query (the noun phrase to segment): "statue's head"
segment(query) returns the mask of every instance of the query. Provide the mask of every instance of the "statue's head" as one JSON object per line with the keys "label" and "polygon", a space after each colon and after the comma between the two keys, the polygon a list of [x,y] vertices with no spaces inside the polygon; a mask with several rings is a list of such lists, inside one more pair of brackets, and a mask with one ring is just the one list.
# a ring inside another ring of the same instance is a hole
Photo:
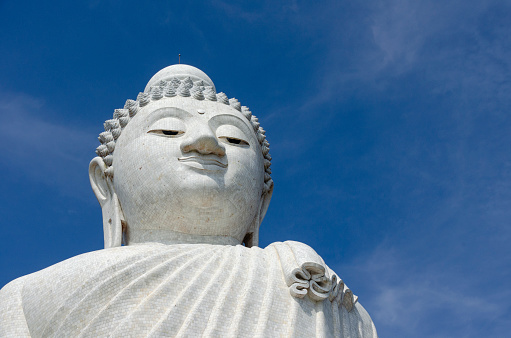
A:
{"label": "statue's head", "polygon": [[153,241],[168,243],[204,243],[257,245],[259,228],[268,207],[273,189],[273,183],[271,179],[269,145],[256,117],[235,99],[228,99],[224,93],[216,93],[214,84],[208,76],[197,68],[185,65],[174,65],[159,71],[148,83],[143,93],[138,94],[137,100],[127,100],[124,109],[115,109],[114,118],[105,122],[105,132],[101,133],[99,139],[102,144],[97,149],[98,156],[91,161],[89,172],[92,187],[102,207],[105,242],[105,247],[120,246],[122,242],[129,244]]}

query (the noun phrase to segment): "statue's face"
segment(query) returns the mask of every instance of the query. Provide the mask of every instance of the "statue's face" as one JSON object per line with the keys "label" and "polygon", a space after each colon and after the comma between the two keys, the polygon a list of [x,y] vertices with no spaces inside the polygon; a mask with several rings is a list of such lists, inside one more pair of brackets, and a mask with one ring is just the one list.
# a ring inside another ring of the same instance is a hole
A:
{"label": "statue's face", "polygon": [[259,210],[264,181],[263,159],[260,146],[250,123],[239,111],[222,103],[178,97],[161,99],[146,106],[131,120],[117,141],[114,156],[114,185],[129,228],[149,230],[170,230],[187,234],[213,236],[229,236],[241,242]]}

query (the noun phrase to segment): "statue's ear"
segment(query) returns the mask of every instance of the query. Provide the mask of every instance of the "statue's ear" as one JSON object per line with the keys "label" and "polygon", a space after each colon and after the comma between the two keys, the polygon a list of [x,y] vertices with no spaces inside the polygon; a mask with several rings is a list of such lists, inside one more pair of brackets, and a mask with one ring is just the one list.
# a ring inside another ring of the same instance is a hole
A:
{"label": "statue's ear", "polygon": [[90,162],[89,169],[89,176],[92,189],[99,202],[102,209],[104,237],[104,244],[106,248],[121,246],[122,242],[122,235],[123,231],[122,226],[122,212],[118,198],[115,192],[112,178],[105,174],[106,166],[102,158],[100,157],[96,157]]}
{"label": "statue's ear", "polygon": [[272,197],[273,192],[273,188],[274,186],[272,182],[270,189],[262,196],[262,201],[260,209],[259,225],[261,224],[265,216],[267,211]]}
{"label": "statue's ear", "polygon": [[261,196],[261,199],[258,213],[255,218],[253,223],[246,235],[243,241],[246,247],[258,246],[259,232],[260,225],[262,222],[268,209],[271,199],[273,191],[273,185],[272,183],[270,190],[265,193]]}

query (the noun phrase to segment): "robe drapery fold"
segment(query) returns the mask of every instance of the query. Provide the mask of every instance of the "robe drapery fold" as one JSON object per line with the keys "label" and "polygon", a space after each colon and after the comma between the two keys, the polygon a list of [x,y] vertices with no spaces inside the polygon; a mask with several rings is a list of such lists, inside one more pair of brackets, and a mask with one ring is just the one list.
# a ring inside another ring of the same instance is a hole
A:
{"label": "robe drapery fold", "polygon": [[[0,336],[35,337],[174,337],[195,336],[220,337],[376,337],[376,331],[368,314],[343,284],[334,296],[332,291],[339,278],[324,263],[320,256],[308,246],[297,242],[272,243],[266,248],[196,244],[167,245],[151,243],[101,250],[77,256],[35,273],[13,281],[0,291]],[[295,295],[293,289],[301,291]]]}

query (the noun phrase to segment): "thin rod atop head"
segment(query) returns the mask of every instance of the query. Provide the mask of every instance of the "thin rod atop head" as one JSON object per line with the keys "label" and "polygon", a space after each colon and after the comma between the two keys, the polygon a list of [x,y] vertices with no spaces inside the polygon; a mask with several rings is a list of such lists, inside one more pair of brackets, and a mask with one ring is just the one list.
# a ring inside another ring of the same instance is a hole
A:
{"label": "thin rod atop head", "polygon": [[178,60],[180,65],[180,58],[181,54],[178,54],[179,59]]}

